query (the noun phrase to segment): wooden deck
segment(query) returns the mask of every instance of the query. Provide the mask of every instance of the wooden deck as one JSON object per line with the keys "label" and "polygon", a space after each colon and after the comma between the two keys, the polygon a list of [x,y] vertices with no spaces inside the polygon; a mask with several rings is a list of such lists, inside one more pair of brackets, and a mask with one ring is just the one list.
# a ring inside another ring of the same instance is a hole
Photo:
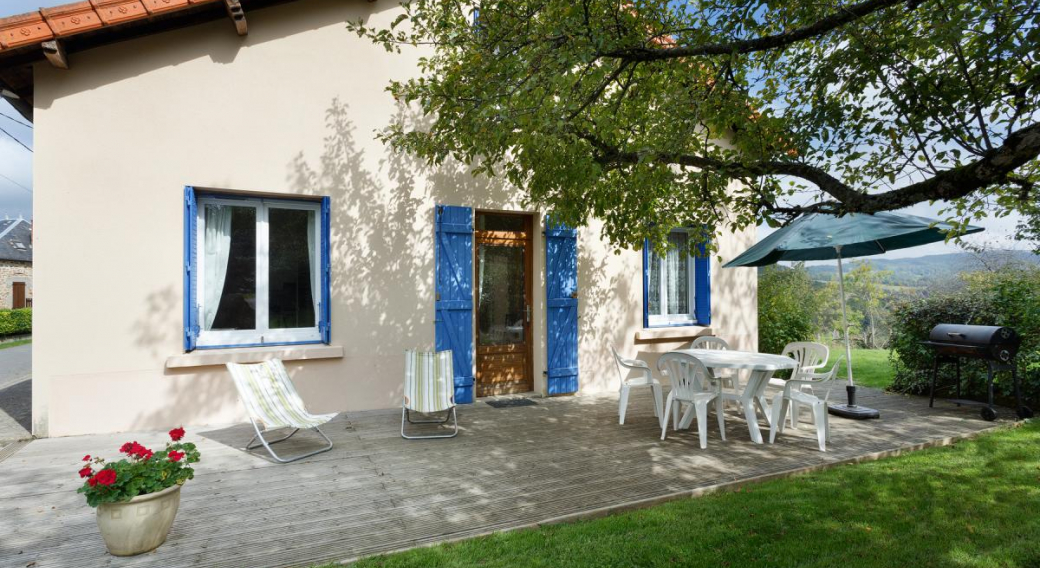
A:
{"label": "wooden deck", "polygon": [[[807,425],[787,432],[775,445],[751,443],[745,422],[731,409],[727,415],[727,443],[712,429],[707,450],[699,450],[694,430],[672,434],[662,443],[648,396],[633,394],[626,425],[617,425],[616,395],[538,399],[536,406],[495,409],[482,402],[460,408],[461,435],[448,440],[408,441],[399,438],[399,410],[342,414],[324,430],[335,442],[334,450],[295,464],[279,465],[237,449],[251,437],[249,426],[189,431],[189,437],[200,442],[203,458],[194,480],[185,485],[179,514],[167,542],[155,552],[130,559],[108,556],[95,526],[94,513],[75,492],[81,457],[86,453],[113,456],[121,442],[134,439],[152,447],[163,445],[164,432],[36,440],[0,463],[0,567],[301,567],[603,512],[696,493],[712,487],[893,452],[973,434],[995,426],[979,419],[975,408],[928,408],[925,399],[886,395],[861,388],[861,403],[881,409],[881,421],[857,422],[834,418],[828,453],[817,452],[814,431]],[[312,446],[312,433],[299,441],[280,445],[285,452]]]}

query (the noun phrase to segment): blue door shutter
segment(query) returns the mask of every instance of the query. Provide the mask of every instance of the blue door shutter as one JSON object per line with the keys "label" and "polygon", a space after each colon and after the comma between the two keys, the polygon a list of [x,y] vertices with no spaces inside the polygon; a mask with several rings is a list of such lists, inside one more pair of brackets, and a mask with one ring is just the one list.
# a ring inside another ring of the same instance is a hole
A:
{"label": "blue door shutter", "polygon": [[197,277],[197,205],[194,187],[186,186],[184,190],[184,306],[183,310],[184,332],[184,350],[187,352],[195,349],[199,333]]}
{"label": "blue door shutter", "polygon": [[321,286],[319,310],[319,330],[322,342],[329,345],[331,339],[331,295],[330,291],[331,279],[331,255],[330,224],[331,202],[330,197],[324,196],[321,203],[321,249],[320,270]]}
{"label": "blue door shutter", "polygon": [[710,255],[706,254],[706,248],[705,244],[700,244],[699,254],[695,259],[695,315],[698,325],[707,326],[711,324],[711,304]]}
{"label": "blue door shutter", "polygon": [[548,395],[573,393],[578,390],[578,334],[577,231],[562,224],[554,224],[548,215],[545,220],[546,252],[547,326],[547,359]]}
{"label": "blue door shutter", "polygon": [[473,213],[470,207],[436,206],[436,235],[435,258],[436,269],[435,326],[435,343],[437,351],[452,350],[453,356],[455,403],[473,403],[474,367],[473,303]]}
{"label": "blue door shutter", "polygon": [[649,239],[644,239],[644,243],[642,252],[643,268],[642,308],[643,328],[649,328],[649,314],[648,310],[649,300],[649,289],[651,261],[650,254],[652,254],[651,247]]}

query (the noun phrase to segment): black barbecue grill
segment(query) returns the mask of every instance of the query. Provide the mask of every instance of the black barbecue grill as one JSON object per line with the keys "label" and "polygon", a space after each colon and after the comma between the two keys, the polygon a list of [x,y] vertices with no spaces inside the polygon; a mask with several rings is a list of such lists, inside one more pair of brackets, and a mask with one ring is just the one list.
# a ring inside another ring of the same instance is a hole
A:
{"label": "black barbecue grill", "polygon": [[[956,363],[956,398],[949,401],[959,405],[983,405],[981,416],[990,422],[996,418],[996,411],[994,407],[994,381],[997,373],[1010,371],[1013,383],[1018,417],[1023,418],[1032,417],[1032,410],[1022,404],[1019,383],[1016,370],[1015,360],[1021,341],[1016,331],[1008,327],[943,324],[939,324],[931,330],[929,340],[921,343],[933,348],[935,355],[930,393],[930,406],[934,406],[937,377],[940,363]],[[983,403],[961,399],[961,381],[960,362],[962,358],[971,358],[985,360],[989,363],[988,382],[988,403]]]}

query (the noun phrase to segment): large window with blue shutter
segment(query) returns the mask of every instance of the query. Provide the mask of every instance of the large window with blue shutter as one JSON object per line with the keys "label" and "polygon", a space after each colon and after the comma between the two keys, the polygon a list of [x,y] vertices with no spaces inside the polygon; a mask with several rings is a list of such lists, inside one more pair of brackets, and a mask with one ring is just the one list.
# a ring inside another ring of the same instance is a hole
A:
{"label": "large window with blue shutter", "polygon": [[185,194],[185,349],[321,343],[329,341],[329,200],[300,200],[252,197],[199,191],[187,187]]}
{"label": "large window with blue shutter", "polygon": [[655,254],[648,242],[644,249],[644,327],[660,327],[710,324],[710,293],[709,258],[702,254],[698,254],[692,247],[703,247],[697,243],[697,234],[688,229],[675,229],[668,234],[668,251],[663,255]]}

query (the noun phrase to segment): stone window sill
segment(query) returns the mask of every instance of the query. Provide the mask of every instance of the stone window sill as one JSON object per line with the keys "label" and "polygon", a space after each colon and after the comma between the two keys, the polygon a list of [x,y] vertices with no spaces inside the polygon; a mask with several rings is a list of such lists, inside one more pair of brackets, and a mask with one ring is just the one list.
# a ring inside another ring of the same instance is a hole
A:
{"label": "stone window sill", "polygon": [[189,353],[174,355],[167,358],[165,366],[170,369],[223,365],[229,362],[244,363],[253,363],[277,358],[286,361],[343,358],[343,346],[318,344],[302,345],[214,349],[200,349]]}
{"label": "stone window sill", "polygon": [[690,340],[700,336],[712,335],[712,329],[709,327],[690,325],[692,326],[683,326],[652,328],[646,328],[636,331],[635,336],[635,341]]}

